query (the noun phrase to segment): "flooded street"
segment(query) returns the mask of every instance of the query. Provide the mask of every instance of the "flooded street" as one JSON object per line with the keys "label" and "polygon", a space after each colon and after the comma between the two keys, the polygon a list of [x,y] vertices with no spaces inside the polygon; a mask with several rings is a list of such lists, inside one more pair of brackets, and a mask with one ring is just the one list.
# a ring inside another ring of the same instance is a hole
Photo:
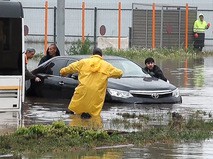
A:
{"label": "flooded street", "polygon": [[[20,126],[24,126],[41,123],[44,124],[51,124],[53,121],[62,120],[71,126],[76,125],[90,126],[107,130],[132,131],[137,131],[137,128],[124,123],[120,123],[115,119],[122,119],[121,114],[125,113],[134,114],[132,113],[150,116],[152,120],[148,121],[148,125],[166,125],[169,121],[169,115],[172,112],[177,112],[184,116],[191,114],[198,110],[204,112],[206,119],[213,118],[211,117],[213,110],[213,57],[206,57],[195,60],[192,59],[179,61],[177,60],[156,61],[156,64],[162,68],[165,75],[171,83],[178,87],[182,96],[182,104],[171,104],[165,105],[157,104],[153,105],[137,104],[115,104],[105,103],[103,110],[101,113],[101,117],[88,120],[83,120],[79,118],[79,116],[64,114],[70,100],[33,98],[34,97],[27,97],[23,109],[23,113],[17,112],[1,112],[0,132],[16,130],[15,129]],[[127,149],[113,149],[97,150],[73,154],[48,154],[40,157],[42,158],[81,158],[85,159],[89,158],[98,159],[109,159],[124,158],[128,159],[151,158],[194,158],[198,159],[205,158],[212,158],[213,154],[213,139],[199,143],[167,144],[157,144],[140,148],[131,147]],[[39,157],[21,156],[24,158],[39,158]],[[133,118],[129,122],[137,122]]]}

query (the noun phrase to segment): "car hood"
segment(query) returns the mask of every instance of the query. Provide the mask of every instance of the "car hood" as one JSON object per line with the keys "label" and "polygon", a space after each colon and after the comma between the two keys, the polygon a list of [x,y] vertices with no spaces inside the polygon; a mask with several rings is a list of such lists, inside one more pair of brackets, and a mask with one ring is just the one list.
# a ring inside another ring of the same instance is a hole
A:
{"label": "car hood", "polygon": [[160,91],[164,90],[171,91],[176,89],[177,88],[173,85],[169,83],[159,79],[150,77],[143,77],[145,78],[139,77],[132,77],[126,78],[128,77],[124,77],[120,79],[114,79],[110,78],[108,81],[108,88],[112,88],[115,89],[128,91],[131,90],[135,90],[152,91]]}

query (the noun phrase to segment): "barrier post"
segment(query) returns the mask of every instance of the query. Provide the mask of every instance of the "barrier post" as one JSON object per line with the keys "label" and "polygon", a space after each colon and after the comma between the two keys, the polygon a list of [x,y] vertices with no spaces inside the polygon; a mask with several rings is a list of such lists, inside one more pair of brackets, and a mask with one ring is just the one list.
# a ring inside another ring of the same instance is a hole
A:
{"label": "barrier post", "polygon": [[85,40],[85,2],[82,2],[82,44],[84,44]]}
{"label": "barrier post", "polygon": [[188,3],[186,3],[186,7],[185,20],[185,49],[186,53],[188,49],[188,25],[189,21],[188,17],[189,11]]}
{"label": "barrier post", "polygon": [[97,7],[95,7],[94,10],[94,48],[96,48],[97,44]]}
{"label": "barrier post", "polygon": [[48,42],[48,36],[47,38],[48,30],[48,1],[46,0],[45,3],[45,26],[44,41],[44,55],[46,55],[46,53]]}
{"label": "barrier post", "polygon": [[56,21],[57,13],[56,15],[57,9],[58,8],[54,6],[54,43],[56,43]]}
{"label": "barrier post", "polygon": [[156,21],[155,23],[156,19],[156,13],[155,9],[156,7],[155,3],[153,3],[152,8],[152,48],[153,50],[156,46],[155,39],[156,34],[155,36],[155,27],[156,23],[155,25]]}
{"label": "barrier post", "polygon": [[118,9],[118,49],[122,48],[121,47],[121,2],[119,2]]}

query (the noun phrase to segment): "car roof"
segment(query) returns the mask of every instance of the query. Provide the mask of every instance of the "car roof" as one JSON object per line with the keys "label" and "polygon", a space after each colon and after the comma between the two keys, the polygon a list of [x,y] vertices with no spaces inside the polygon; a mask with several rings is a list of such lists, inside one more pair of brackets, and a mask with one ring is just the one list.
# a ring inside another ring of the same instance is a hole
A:
{"label": "car roof", "polygon": [[[93,55],[70,55],[68,56],[57,56],[53,58],[64,58],[68,59],[66,58],[70,59],[74,59],[79,60],[83,59],[88,58]],[[117,56],[107,55],[103,55],[103,59],[106,60],[126,60],[126,58],[121,57]]]}
{"label": "car roof", "polygon": [[[42,67],[49,63],[50,62],[56,59],[60,59],[73,60],[79,61],[79,60],[91,57],[93,55],[70,55],[66,56],[56,56],[52,58],[47,61],[46,61],[38,66],[36,69],[33,70],[35,70],[40,67]],[[123,57],[108,55],[104,55],[103,58],[105,60],[129,60]]]}

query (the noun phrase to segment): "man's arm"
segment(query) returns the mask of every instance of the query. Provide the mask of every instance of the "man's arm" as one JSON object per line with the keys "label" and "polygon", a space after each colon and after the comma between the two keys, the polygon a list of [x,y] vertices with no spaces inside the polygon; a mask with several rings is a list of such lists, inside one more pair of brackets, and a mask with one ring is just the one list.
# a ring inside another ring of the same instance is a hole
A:
{"label": "man's arm", "polygon": [[123,71],[115,67],[110,64],[109,65],[108,69],[109,67],[109,77],[116,78],[121,78],[123,74]]}
{"label": "man's arm", "polygon": [[39,82],[42,80],[38,77],[37,77],[34,75],[28,70],[26,64],[25,67],[25,80],[29,80],[32,79],[36,81],[34,82]]}
{"label": "man's arm", "polygon": [[79,72],[80,68],[83,64],[83,61],[81,60],[79,61],[77,61],[68,65],[68,66],[61,69],[60,71],[60,75],[62,76],[66,76],[66,75],[75,73]]}
{"label": "man's arm", "polygon": [[206,29],[209,29],[210,25],[211,24],[206,22]]}
{"label": "man's arm", "polygon": [[164,75],[161,69],[156,65],[155,64],[154,72],[156,77],[165,81],[167,81],[167,79]]}
{"label": "man's arm", "polygon": [[196,33],[197,33],[198,30],[196,29],[198,29],[197,24],[197,19],[194,23],[193,28],[193,32]]}

